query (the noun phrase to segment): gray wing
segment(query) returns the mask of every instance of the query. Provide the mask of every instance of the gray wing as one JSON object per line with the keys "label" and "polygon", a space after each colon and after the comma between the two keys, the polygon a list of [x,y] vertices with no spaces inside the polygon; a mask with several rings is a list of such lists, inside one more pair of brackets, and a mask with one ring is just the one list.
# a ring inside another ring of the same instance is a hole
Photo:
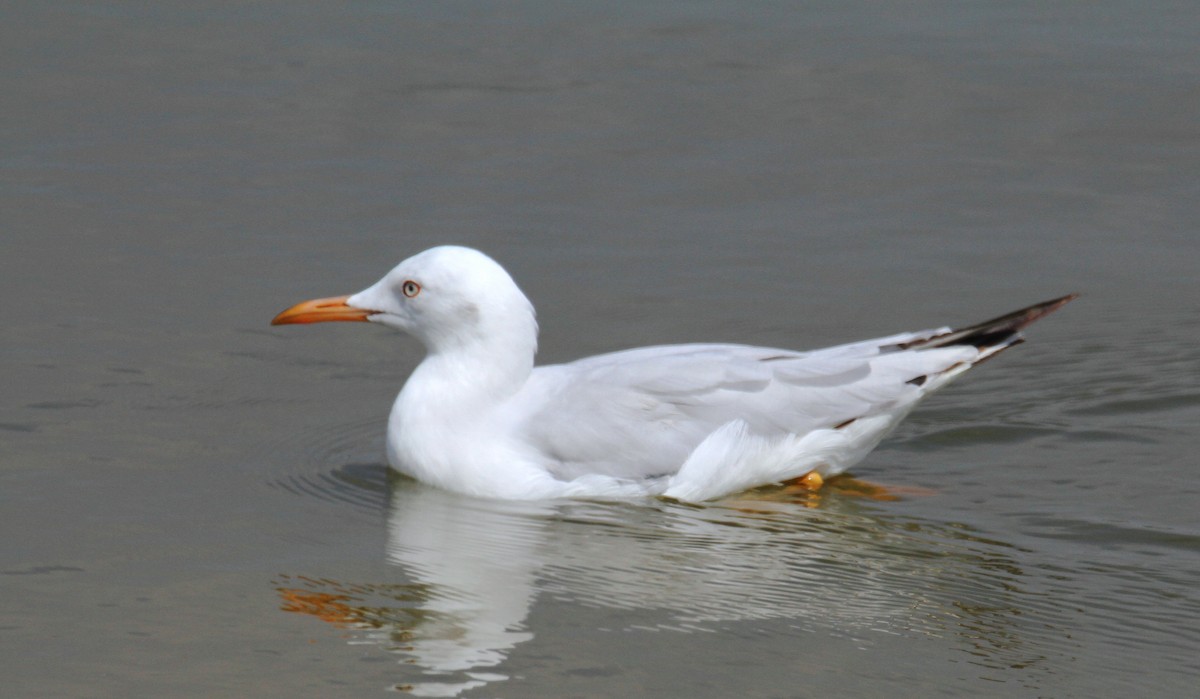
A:
{"label": "gray wing", "polygon": [[674,474],[705,436],[733,420],[744,420],[753,433],[767,436],[803,433],[891,410],[916,400],[922,388],[914,378],[943,371],[956,363],[976,359],[979,351],[969,346],[905,350],[900,345],[932,338],[946,329],[905,334],[807,352],[734,345],[683,345],[651,347],[603,355],[568,364],[536,368],[527,390],[534,394],[536,408],[522,417],[524,437],[541,452],[554,476],[569,480],[592,472],[629,479]]}

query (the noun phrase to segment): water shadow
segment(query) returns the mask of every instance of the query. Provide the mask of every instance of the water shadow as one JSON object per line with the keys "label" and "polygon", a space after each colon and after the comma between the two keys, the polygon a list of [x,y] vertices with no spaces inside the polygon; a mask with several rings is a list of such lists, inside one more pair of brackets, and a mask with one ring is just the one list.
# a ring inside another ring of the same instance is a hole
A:
{"label": "water shadow", "polygon": [[417,671],[398,687],[421,696],[449,696],[509,678],[504,665],[516,647],[535,637],[529,614],[541,597],[592,608],[638,611],[637,618],[656,629],[682,633],[724,630],[731,624],[784,619],[789,628],[869,637],[873,633],[948,637],[979,666],[1002,668],[1035,668],[1045,657],[1040,639],[1052,624],[1053,601],[1023,590],[1018,549],[957,524],[922,521],[888,512],[887,507],[839,493],[819,497],[775,489],[755,492],[701,507],[657,500],[633,502],[512,502],[468,499],[396,477],[389,498],[387,558],[403,575],[404,583],[356,584],[291,576],[276,581],[287,611],[308,613],[352,632],[354,643],[373,643],[400,656]]}

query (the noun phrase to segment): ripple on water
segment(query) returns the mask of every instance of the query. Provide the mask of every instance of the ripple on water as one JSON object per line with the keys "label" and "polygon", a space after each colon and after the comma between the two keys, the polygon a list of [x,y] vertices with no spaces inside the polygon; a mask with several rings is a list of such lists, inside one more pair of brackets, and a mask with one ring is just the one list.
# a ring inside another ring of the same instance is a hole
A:
{"label": "ripple on water", "polygon": [[383,453],[380,422],[375,418],[358,422],[327,424],[304,430],[302,440],[298,446],[294,441],[289,443],[288,452],[296,452],[299,445],[300,458],[286,464],[282,472],[271,474],[267,481],[270,486],[303,496],[340,504],[346,504],[363,511],[382,512],[387,507],[389,469],[385,463],[372,459]]}
{"label": "ripple on water", "polygon": [[949,446],[982,444],[987,445],[1004,445],[1020,443],[1043,437],[1058,436],[1062,431],[1035,425],[1003,424],[984,424],[959,426],[922,432],[918,438],[905,443],[896,444],[900,448],[906,448],[916,451],[935,451]]}
{"label": "ripple on water", "polygon": [[848,497],[824,498],[815,509],[800,503],[762,500],[759,493],[703,506],[657,501],[621,502],[497,502],[465,498],[399,479],[391,483],[388,559],[404,571],[406,583],[369,584],[306,580],[277,585],[288,610],[308,613],[357,632],[356,642],[370,642],[402,655],[431,681],[472,680],[501,666],[513,649],[533,637],[530,615],[540,598],[611,612],[606,621],[628,631],[700,632],[793,634],[819,632],[869,641],[873,633],[941,639],[971,656],[971,663],[1033,677],[1071,645],[1058,600],[1028,584],[1023,550],[959,524],[928,521],[892,514]]}

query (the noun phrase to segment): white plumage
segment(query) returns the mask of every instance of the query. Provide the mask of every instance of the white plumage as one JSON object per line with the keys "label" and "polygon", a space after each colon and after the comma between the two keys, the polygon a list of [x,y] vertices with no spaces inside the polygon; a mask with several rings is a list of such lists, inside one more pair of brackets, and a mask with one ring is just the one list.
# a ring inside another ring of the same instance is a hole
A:
{"label": "white plumage", "polygon": [[533,367],[538,332],[532,305],[501,266],[478,250],[443,245],[405,260],[376,284],[355,295],[300,303],[277,316],[274,324],[364,319],[397,328],[419,339],[429,352],[398,395],[388,423],[388,460],[394,468],[425,482],[470,495],[505,498],[666,496],[696,502],[815,472],[824,477],[837,475],[863,458],[921,399],[978,362],[1022,340],[1018,330],[1075,297],[1065,296],[960,331],[939,328],[805,352],[727,344],[701,344],[648,347],[601,355],[566,364]]}

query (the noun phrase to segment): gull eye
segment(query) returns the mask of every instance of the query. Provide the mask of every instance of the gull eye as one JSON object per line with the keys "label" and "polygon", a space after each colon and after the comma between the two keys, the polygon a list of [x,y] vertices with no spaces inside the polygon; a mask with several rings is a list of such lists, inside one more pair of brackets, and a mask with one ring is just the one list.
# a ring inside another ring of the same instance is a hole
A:
{"label": "gull eye", "polygon": [[405,296],[411,298],[415,297],[420,293],[421,287],[416,281],[408,280],[402,284],[402,291]]}

